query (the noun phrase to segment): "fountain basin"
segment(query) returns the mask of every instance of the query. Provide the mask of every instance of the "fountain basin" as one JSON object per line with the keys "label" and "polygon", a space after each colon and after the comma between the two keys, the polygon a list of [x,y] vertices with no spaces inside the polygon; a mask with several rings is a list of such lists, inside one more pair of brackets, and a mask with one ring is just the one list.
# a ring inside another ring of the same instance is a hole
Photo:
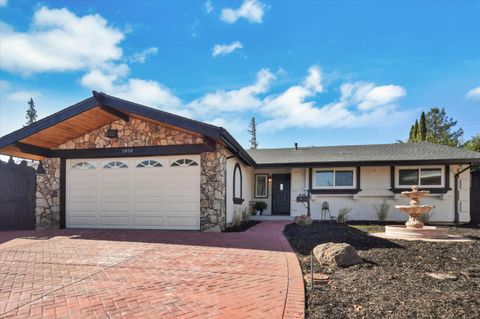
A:
{"label": "fountain basin", "polygon": [[434,226],[424,226],[421,228],[415,228],[409,227],[402,225],[393,225],[385,227],[385,235],[388,237],[394,238],[429,239],[444,239],[448,238],[448,233],[446,229],[438,228]]}

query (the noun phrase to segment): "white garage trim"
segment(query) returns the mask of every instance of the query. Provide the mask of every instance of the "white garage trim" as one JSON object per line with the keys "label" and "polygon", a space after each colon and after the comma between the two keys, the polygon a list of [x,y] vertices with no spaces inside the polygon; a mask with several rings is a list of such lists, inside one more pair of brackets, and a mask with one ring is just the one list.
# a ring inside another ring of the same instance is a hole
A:
{"label": "white garage trim", "polygon": [[200,230],[200,155],[183,155],[134,158],[107,158],[66,160],[66,228],[108,228],[143,229],[173,229]]}

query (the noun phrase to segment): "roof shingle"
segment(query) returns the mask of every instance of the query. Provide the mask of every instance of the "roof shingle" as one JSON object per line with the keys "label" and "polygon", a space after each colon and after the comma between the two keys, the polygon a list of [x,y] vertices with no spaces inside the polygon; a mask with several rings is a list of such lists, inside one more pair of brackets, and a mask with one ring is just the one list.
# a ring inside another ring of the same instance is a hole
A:
{"label": "roof shingle", "polygon": [[259,165],[278,164],[332,163],[371,162],[397,162],[420,161],[456,161],[464,163],[469,162],[480,162],[480,153],[458,148],[443,145],[427,143],[409,143],[362,145],[335,146],[313,147],[286,148],[247,150],[250,155]]}

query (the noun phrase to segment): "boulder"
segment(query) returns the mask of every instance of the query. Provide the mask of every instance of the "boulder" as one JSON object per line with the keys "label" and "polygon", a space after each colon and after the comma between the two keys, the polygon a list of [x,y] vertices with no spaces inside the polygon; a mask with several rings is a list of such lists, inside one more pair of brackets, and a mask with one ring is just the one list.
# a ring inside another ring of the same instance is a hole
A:
{"label": "boulder", "polygon": [[294,222],[298,225],[308,225],[312,224],[312,220],[310,216],[304,215],[299,215],[301,216],[297,216],[294,218]]}
{"label": "boulder", "polygon": [[350,245],[346,243],[334,243],[330,242],[316,246],[313,251],[313,254],[320,264],[331,266],[348,267],[354,265],[359,264],[363,262],[362,258],[358,255],[356,250]]}

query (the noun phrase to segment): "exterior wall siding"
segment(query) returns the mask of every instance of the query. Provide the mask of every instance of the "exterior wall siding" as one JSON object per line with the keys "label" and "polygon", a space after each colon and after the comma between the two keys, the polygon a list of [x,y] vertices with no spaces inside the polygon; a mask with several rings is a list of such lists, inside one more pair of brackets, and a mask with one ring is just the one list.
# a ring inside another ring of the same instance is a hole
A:
{"label": "exterior wall siding", "polygon": [[[250,214],[250,203],[253,197],[253,168],[246,165],[235,157],[233,157],[227,160],[226,178],[227,182],[226,187],[226,213],[227,225],[231,225],[235,220],[235,216],[243,216],[244,213]],[[236,164],[239,164],[242,174],[242,196],[244,200],[242,204],[235,204],[233,201],[234,194],[233,193],[233,177],[234,171]],[[229,151],[229,156],[233,155]]]}

